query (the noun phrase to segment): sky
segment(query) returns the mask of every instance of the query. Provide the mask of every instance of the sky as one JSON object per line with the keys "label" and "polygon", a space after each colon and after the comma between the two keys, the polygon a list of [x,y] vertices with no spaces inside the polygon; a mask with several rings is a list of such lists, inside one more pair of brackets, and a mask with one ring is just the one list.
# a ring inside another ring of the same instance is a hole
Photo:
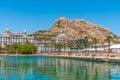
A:
{"label": "sky", "polygon": [[1,34],[7,29],[5,28],[10,28],[10,31],[15,32],[21,32],[25,29],[27,30],[28,34],[30,34],[36,31],[42,30],[46,30],[50,28],[54,25],[54,21],[60,18],[60,17],[64,17],[68,19],[83,19],[90,22],[103,26],[109,29],[118,36],[120,36],[120,4],[120,0],[0,0],[0,34]]}

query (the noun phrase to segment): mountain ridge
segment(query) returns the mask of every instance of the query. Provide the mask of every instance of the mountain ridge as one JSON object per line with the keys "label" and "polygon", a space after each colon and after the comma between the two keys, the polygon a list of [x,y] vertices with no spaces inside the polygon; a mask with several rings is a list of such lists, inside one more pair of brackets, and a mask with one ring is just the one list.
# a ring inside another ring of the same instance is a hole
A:
{"label": "mountain ridge", "polygon": [[67,19],[63,17],[60,18],[54,22],[54,24],[50,29],[42,31],[35,32],[32,34],[30,34],[34,36],[36,40],[41,41],[47,41],[51,40],[56,39],[57,35],[65,33],[63,34],[67,35],[68,39],[72,39],[77,38],[77,39],[82,38],[86,36],[88,36],[89,39],[96,38],[100,40],[101,41],[103,41],[106,37],[107,36],[109,35],[113,37],[113,38],[117,38],[117,36],[110,30],[102,26],[86,21],[83,19],[72,19],[74,20]]}

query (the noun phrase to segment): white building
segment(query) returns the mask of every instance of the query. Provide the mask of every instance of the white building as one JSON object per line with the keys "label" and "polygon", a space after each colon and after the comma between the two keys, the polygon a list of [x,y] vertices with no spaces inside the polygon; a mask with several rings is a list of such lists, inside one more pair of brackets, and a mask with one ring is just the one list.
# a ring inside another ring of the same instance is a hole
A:
{"label": "white building", "polygon": [[28,37],[27,35],[27,31],[25,30],[22,32],[10,32],[10,30],[8,27],[4,33],[0,35],[0,46],[3,47],[4,47],[5,44],[9,44],[18,43],[23,43],[27,41],[30,41],[28,42],[33,43],[33,39],[35,38],[31,37]]}
{"label": "white building", "polygon": [[57,43],[60,42],[67,42],[67,36],[64,34],[59,34],[57,37],[56,41]]}

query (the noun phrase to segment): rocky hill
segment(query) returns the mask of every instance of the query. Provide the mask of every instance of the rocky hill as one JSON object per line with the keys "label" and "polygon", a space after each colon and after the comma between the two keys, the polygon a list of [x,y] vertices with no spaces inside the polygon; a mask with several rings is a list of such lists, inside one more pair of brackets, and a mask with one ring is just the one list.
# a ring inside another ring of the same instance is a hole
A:
{"label": "rocky hill", "polygon": [[53,28],[52,26],[49,30],[34,32],[36,33],[30,34],[34,36],[36,40],[41,41],[46,41],[56,39],[57,35],[61,34],[63,33],[67,35],[68,39],[81,38],[85,37],[83,36],[88,36],[89,40],[90,39],[95,37],[101,40],[102,41],[107,37],[105,36],[109,35],[115,38],[116,38],[116,35],[114,34],[108,29],[98,25],[88,22],[82,19],[69,20],[63,17],[62,17],[57,20],[55,22],[53,26]]}

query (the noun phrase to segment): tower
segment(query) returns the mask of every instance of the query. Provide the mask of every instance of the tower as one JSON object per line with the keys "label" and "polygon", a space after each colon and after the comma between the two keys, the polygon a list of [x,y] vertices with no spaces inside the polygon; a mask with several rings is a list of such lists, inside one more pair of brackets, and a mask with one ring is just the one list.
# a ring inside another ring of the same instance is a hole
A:
{"label": "tower", "polygon": [[25,28],[23,31],[24,34],[27,34],[27,32]]}
{"label": "tower", "polygon": [[8,28],[6,28],[6,32],[9,33],[10,33],[10,29]]}

